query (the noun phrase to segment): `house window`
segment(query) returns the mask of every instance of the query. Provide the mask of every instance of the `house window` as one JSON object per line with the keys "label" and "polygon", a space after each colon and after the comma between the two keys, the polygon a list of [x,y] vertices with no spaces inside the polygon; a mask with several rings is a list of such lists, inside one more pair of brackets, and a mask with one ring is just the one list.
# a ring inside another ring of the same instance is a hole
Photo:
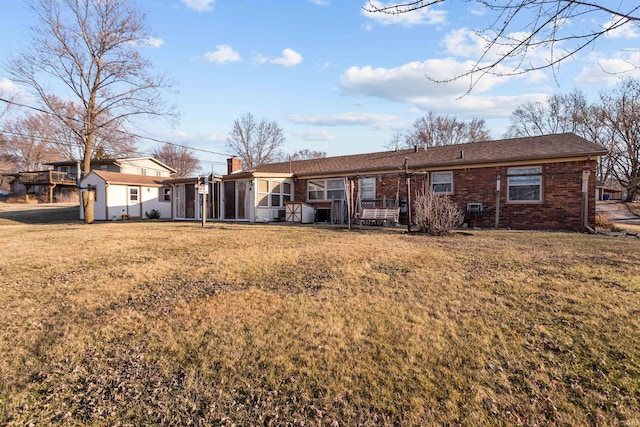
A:
{"label": "house window", "polygon": [[292,196],[292,184],[289,182],[263,179],[259,179],[257,184],[258,188],[258,207],[280,207],[284,206],[284,203],[291,200]]}
{"label": "house window", "polygon": [[171,188],[167,187],[165,187],[160,189],[160,201],[168,202],[171,201]]}
{"label": "house window", "polygon": [[269,207],[269,180],[263,179],[258,179],[258,207]]}
{"label": "house window", "polygon": [[538,202],[542,201],[542,167],[530,167],[508,168],[508,201],[513,202]]}
{"label": "house window", "polygon": [[130,189],[129,187],[129,195],[130,201],[138,201],[138,188],[131,187]]}
{"label": "house window", "polygon": [[361,199],[374,200],[375,198],[375,194],[376,178],[374,177],[372,178],[360,178],[359,183],[359,190]]}
{"label": "house window", "polygon": [[147,174],[147,169],[145,168],[141,168],[140,171],[142,176],[146,176]]}
{"label": "house window", "polygon": [[316,180],[308,181],[307,188],[308,186],[308,200],[321,200],[344,199],[344,179],[330,179],[328,180]]}
{"label": "house window", "polygon": [[433,193],[440,194],[453,194],[453,176],[452,172],[431,172],[431,188]]}
{"label": "house window", "polygon": [[70,166],[60,166],[59,169],[60,172],[69,173],[70,173]]}
{"label": "house window", "polygon": [[309,181],[307,186],[308,188],[308,200],[325,200],[325,181]]}
{"label": "house window", "polygon": [[162,171],[158,170],[156,170],[156,176],[161,177],[162,175]]}

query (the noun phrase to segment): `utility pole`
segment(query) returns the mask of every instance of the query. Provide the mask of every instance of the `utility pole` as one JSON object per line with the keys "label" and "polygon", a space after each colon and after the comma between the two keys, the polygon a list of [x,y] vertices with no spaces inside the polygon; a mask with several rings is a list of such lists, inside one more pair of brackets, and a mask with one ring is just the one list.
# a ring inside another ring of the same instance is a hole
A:
{"label": "utility pole", "polygon": [[202,227],[205,227],[206,223],[206,209],[208,189],[208,176],[201,177],[200,174],[197,179],[197,183],[195,185],[198,190],[198,194],[201,196],[202,200],[201,204],[202,208],[201,217],[202,223]]}
{"label": "utility pole", "polygon": [[411,207],[411,197],[410,190],[411,192],[410,179],[410,175],[408,169],[408,164],[409,158],[405,157],[404,167],[405,171],[406,184],[407,200],[407,232],[411,234],[411,224],[412,220]]}
{"label": "utility pole", "polygon": [[499,215],[500,207],[500,200],[501,184],[501,180],[500,175],[497,175],[496,192],[496,203],[495,224],[495,228],[497,229],[499,225],[499,221],[500,213]]}

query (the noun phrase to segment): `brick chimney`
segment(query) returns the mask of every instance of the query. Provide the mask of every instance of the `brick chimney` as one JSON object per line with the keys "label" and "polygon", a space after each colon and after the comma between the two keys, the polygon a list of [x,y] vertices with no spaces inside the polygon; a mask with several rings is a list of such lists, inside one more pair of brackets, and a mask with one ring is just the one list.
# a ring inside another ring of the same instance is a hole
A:
{"label": "brick chimney", "polygon": [[242,170],[242,161],[239,157],[235,157],[227,159],[227,174],[231,174],[238,171]]}

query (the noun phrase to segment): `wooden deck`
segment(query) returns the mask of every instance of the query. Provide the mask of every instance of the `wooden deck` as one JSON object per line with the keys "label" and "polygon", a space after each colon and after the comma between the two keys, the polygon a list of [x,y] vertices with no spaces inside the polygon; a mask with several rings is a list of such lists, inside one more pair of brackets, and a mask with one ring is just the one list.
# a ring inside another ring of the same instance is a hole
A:
{"label": "wooden deck", "polygon": [[48,170],[49,171],[21,172],[19,177],[20,183],[30,186],[39,185],[71,185],[73,186],[77,184],[76,178],[77,178],[75,174],[64,172]]}
{"label": "wooden deck", "polygon": [[53,194],[54,188],[58,186],[67,187],[77,187],[77,175],[65,172],[49,170],[45,171],[23,172],[19,173],[19,182],[26,187],[25,199],[28,201],[29,195],[29,189],[36,186],[46,187],[48,191],[49,204],[53,202]]}

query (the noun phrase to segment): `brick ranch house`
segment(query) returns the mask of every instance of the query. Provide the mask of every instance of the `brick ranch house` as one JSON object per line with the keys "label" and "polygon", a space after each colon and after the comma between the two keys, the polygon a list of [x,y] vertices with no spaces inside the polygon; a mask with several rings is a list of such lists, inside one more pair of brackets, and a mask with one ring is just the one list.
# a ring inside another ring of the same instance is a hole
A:
{"label": "brick ranch house", "polygon": [[[465,220],[470,226],[493,227],[498,223],[499,228],[557,230],[580,230],[583,224],[593,225],[595,221],[596,162],[599,156],[606,154],[605,149],[574,134],[567,133],[445,146],[391,151],[269,164],[250,169],[243,169],[239,158],[228,159],[228,174],[212,185],[220,185],[218,220],[260,222],[284,219],[287,203],[302,203],[315,209],[315,222],[343,223],[349,220],[346,212],[352,212],[352,220],[364,207],[399,207],[401,224],[407,222],[407,180],[411,200],[420,192],[428,189],[451,198],[465,213]],[[345,209],[345,201],[351,196],[351,210]]]}

